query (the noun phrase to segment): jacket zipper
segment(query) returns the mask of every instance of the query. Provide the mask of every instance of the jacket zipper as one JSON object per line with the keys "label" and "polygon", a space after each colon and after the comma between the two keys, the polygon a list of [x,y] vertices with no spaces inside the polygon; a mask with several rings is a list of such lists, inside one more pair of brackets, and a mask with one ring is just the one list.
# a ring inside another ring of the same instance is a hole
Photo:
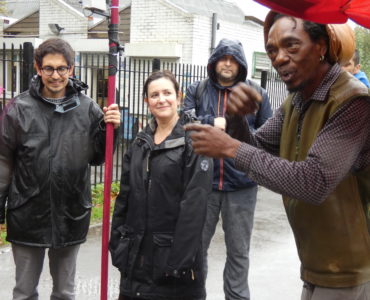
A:
{"label": "jacket zipper", "polygon": [[51,177],[53,176],[52,171],[53,173],[52,166],[53,168],[52,157],[52,150],[53,152],[52,145],[52,137],[51,133],[52,127],[53,126],[52,122],[48,121],[48,126],[49,130],[48,130],[49,150],[48,156],[49,164],[49,196],[50,214],[51,234],[51,246],[52,248],[55,244],[54,235],[53,212],[54,211],[52,205],[53,207],[52,194],[52,181]]}
{"label": "jacket zipper", "polygon": [[[149,147],[149,154],[147,155],[146,162],[146,169],[145,167],[146,175],[146,189],[147,189],[145,205],[146,209],[145,210],[145,220],[144,225],[145,223],[143,234],[143,239],[148,229],[148,220],[149,200],[148,202],[149,195],[151,188],[151,183],[152,181],[150,175],[151,177],[150,161],[151,157],[151,153],[153,150],[153,142],[151,138],[148,136],[144,135],[137,138],[140,139],[146,143]],[[142,267],[144,263],[144,258],[143,256],[139,258],[139,263],[140,267]]]}
{"label": "jacket zipper", "polygon": [[[224,98],[222,110],[222,114],[220,113],[221,111],[221,91],[219,91],[218,104],[218,111],[217,115],[220,116],[220,114],[223,118],[225,115],[225,110],[227,103],[227,92],[225,89],[224,94]],[[218,188],[219,190],[223,190],[224,176],[224,159],[220,159],[220,171],[219,169],[220,174]]]}
{"label": "jacket zipper", "polygon": [[[136,137],[136,139],[140,139],[140,140],[144,141],[144,143],[148,144],[150,151],[148,156],[145,170],[147,173],[150,172],[149,159],[150,161],[150,154],[153,149],[151,140],[149,136],[145,135],[144,136],[144,133]],[[136,252],[133,258],[133,261],[136,261],[136,259],[139,259],[139,265],[143,265],[143,257],[138,257],[138,252]],[[143,238],[144,237],[147,229],[148,209],[146,209],[145,216],[145,226],[143,234]],[[131,269],[128,270],[128,278],[132,278],[132,276],[134,268],[133,269],[134,263],[131,268]],[[148,201],[149,181],[148,182],[147,186],[146,205],[148,205]],[[127,287],[131,289],[132,280],[128,280],[127,283]],[[138,248],[139,250],[139,245]]]}

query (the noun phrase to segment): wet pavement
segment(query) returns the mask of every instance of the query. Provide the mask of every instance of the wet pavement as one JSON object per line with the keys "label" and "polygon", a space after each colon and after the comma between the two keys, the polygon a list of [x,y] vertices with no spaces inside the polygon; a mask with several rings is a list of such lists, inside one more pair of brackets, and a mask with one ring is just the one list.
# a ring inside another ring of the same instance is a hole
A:
{"label": "wet pavement", "polygon": [[[299,278],[299,263],[292,234],[287,221],[280,196],[264,188],[259,188],[250,254],[250,265],[249,282],[252,300],[299,300],[302,284]],[[76,300],[100,300],[100,266],[101,244],[100,227],[95,226],[91,231],[87,242],[82,245],[79,253],[76,278]],[[207,284],[208,300],[224,300],[222,276],[225,259],[225,249],[221,224],[219,224],[209,250],[209,270]],[[10,247],[2,247],[0,251],[0,300],[10,300],[14,283],[14,265],[11,253]],[[39,288],[40,300],[49,299],[52,282],[47,270],[48,263],[45,259],[45,266],[40,281]],[[117,299],[119,287],[119,272],[113,267],[109,267],[108,299]]]}

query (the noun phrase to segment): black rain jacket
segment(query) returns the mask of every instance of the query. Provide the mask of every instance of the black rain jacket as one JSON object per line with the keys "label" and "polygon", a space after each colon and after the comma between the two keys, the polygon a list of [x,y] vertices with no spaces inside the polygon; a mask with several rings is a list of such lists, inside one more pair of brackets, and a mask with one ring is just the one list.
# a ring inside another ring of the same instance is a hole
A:
{"label": "black rain jacket", "polygon": [[212,159],[196,155],[192,149],[189,133],[184,131],[181,118],[170,135],[159,145],[154,144],[153,139],[155,123],[153,122],[140,132],[127,152],[124,156],[120,192],[117,198],[113,215],[110,248],[113,264],[121,271],[121,281],[120,292],[126,296],[156,299],[177,299],[202,298],[205,294],[205,282],[203,274],[203,265],[201,240],[203,227],[205,220],[207,199],[211,191],[213,170]]}
{"label": "black rain jacket", "polygon": [[92,99],[81,93],[88,86],[83,83],[70,78],[66,93],[68,100],[64,113],[56,112],[56,105],[46,101],[41,97],[40,92],[42,85],[40,78],[36,76],[32,79],[30,89],[14,98],[3,111],[0,122],[0,223],[4,223],[6,211],[7,231],[7,240],[13,243],[30,246],[59,248],[84,242],[88,231],[91,207],[91,189],[89,165],[97,165],[103,163],[105,147],[105,124],[103,120],[103,113],[100,108]]}
{"label": "black rain jacket", "polygon": [[[199,85],[199,81],[195,82],[188,87],[184,101],[184,110],[188,111],[196,108],[197,117],[204,124],[214,125],[214,117],[224,116],[231,88],[240,82],[243,82],[257,90],[262,96],[263,100],[258,111],[254,114],[249,114],[244,117],[252,130],[255,130],[264,124],[267,119],[271,117],[272,112],[268,96],[265,90],[253,81],[245,78],[247,77],[247,64],[242,45],[239,41],[227,39],[222,39],[210,56],[207,67],[208,75],[209,79],[199,100],[196,99],[197,95],[197,89]],[[257,184],[245,176],[245,173],[236,169],[234,160],[230,158],[224,159],[214,159],[214,170],[213,189],[228,192],[256,186]],[[225,87],[218,84],[217,75],[215,70],[217,62],[225,55],[232,55],[239,64],[239,72],[233,86]],[[199,101],[199,107],[197,108],[197,101]]]}

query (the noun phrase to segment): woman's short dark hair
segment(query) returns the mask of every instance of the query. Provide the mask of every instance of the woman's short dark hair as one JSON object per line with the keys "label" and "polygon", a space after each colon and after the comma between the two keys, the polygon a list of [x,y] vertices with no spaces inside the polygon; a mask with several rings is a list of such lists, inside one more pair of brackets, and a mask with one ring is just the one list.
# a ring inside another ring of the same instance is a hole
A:
{"label": "woman's short dark hair", "polygon": [[153,72],[146,80],[143,89],[143,97],[146,98],[148,97],[148,89],[149,85],[151,82],[161,78],[165,78],[171,81],[172,82],[177,95],[179,94],[179,85],[174,75],[171,71],[167,70],[162,70],[164,71],[159,71]]}
{"label": "woman's short dark hair", "polygon": [[155,80],[162,78],[166,78],[173,83],[173,87],[175,88],[176,94],[177,95],[179,94],[179,90],[180,90],[179,84],[176,79],[175,75],[173,75],[171,71],[165,70],[161,71],[157,71],[152,73],[146,80],[144,84],[143,93],[143,97],[146,98],[148,97],[148,88],[150,83]]}
{"label": "woman's short dark hair", "polygon": [[38,45],[40,46],[36,49],[34,58],[37,65],[41,68],[42,66],[42,61],[44,57],[45,56],[49,54],[62,54],[67,63],[69,67],[74,65],[75,54],[73,49],[72,48],[69,44],[69,43],[62,39],[58,38],[51,38]]}

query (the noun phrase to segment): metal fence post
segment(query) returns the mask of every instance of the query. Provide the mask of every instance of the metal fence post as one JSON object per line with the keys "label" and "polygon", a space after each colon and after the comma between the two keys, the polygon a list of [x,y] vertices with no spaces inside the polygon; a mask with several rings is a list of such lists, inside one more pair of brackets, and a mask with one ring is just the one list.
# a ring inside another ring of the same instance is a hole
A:
{"label": "metal fence post", "polygon": [[33,74],[33,62],[34,48],[31,42],[27,42],[23,43],[23,72],[21,84],[21,92],[28,90],[29,86],[29,82]]}
{"label": "metal fence post", "polygon": [[160,69],[160,59],[156,58],[154,60],[153,58],[152,68],[152,72],[159,71]]}
{"label": "metal fence post", "polygon": [[261,87],[265,89],[266,89],[267,83],[267,72],[266,70],[262,70],[261,73]]}

